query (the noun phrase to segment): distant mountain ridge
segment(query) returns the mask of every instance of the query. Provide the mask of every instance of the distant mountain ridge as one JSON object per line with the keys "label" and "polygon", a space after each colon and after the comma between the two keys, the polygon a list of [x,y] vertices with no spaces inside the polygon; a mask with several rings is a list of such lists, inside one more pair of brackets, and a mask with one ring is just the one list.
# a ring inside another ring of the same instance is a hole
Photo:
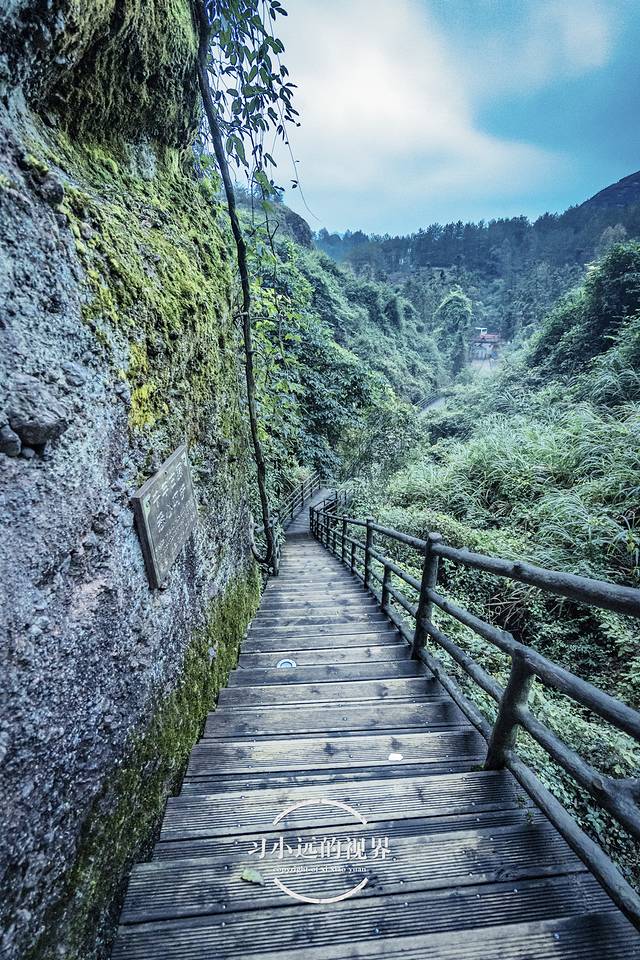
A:
{"label": "distant mountain ridge", "polygon": [[426,332],[432,332],[435,310],[453,288],[460,287],[473,303],[475,321],[511,340],[519,331],[541,320],[562,295],[582,280],[586,266],[604,256],[616,242],[640,238],[640,170],[601,190],[591,198],[559,214],[545,213],[533,221],[523,216],[476,222],[433,223],[407,236],[367,235],[361,229],[340,234],[320,230],[315,236],[315,246],[339,262],[349,265],[357,275],[390,283],[406,299],[412,303]]}
{"label": "distant mountain ridge", "polygon": [[600,207],[601,208],[623,208],[640,203],[640,171],[637,171],[604,188],[593,196],[579,205],[580,209]]}

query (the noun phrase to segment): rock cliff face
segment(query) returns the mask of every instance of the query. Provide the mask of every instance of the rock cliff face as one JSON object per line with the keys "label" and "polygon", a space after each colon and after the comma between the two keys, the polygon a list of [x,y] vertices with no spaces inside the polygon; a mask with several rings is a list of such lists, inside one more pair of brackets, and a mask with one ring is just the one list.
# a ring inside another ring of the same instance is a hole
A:
{"label": "rock cliff face", "polygon": [[[0,684],[2,689],[0,857],[3,957],[88,958],[105,955],[125,869],[141,853],[204,717],[235,656],[237,645],[257,601],[259,583],[248,550],[247,458],[238,367],[239,343],[231,313],[232,267],[222,217],[215,207],[213,184],[195,179],[188,149],[195,130],[196,91],[193,66],[196,41],[188,0],[55,0],[51,3],[13,0],[0,18],[0,359],[0,514],[3,530]],[[131,494],[184,438],[189,441],[200,519],[197,531],[172,570],[166,590],[150,592],[130,503]]]}

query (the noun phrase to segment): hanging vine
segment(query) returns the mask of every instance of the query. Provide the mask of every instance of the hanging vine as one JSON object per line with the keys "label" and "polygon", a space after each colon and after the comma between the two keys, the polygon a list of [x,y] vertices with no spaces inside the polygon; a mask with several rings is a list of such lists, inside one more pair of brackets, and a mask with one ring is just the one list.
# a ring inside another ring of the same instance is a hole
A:
{"label": "hanging vine", "polygon": [[252,330],[252,296],[246,243],[238,214],[229,162],[246,171],[251,188],[256,185],[265,199],[276,189],[267,171],[276,165],[272,154],[264,148],[265,136],[270,133],[288,144],[286,125],[297,122],[297,113],[292,104],[294,84],[289,81],[287,68],[278,60],[285,47],[271,32],[270,24],[286,12],[278,0],[204,0],[198,6],[199,42],[197,66],[200,89],[210,137],[221,175],[236,249],[242,296],[241,323],[243,337],[248,410],[267,553],[263,557],[254,549],[258,562],[272,567],[276,559],[275,533],[268,501],[265,460],[260,438]]}

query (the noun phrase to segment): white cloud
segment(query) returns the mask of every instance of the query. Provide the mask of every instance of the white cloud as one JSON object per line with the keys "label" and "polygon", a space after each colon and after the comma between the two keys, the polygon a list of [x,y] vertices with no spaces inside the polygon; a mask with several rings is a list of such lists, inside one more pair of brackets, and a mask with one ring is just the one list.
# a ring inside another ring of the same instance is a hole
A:
{"label": "white cloud", "polygon": [[[487,37],[485,46],[473,56],[463,53],[429,16],[428,5],[415,0],[290,0],[288,20],[279,22],[287,48],[285,60],[298,87],[296,101],[304,125],[292,133],[292,146],[309,204],[327,225],[339,229],[355,225],[352,204],[379,197],[406,207],[408,230],[418,225],[410,220],[417,193],[422,206],[440,202],[445,194],[470,202],[499,192],[504,199],[534,187],[564,169],[564,157],[531,144],[498,138],[483,130],[476,117],[478,89],[541,84],[557,72],[579,72],[600,65],[609,55],[612,34],[598,0],[541,0],[523,5],[525,16],[516,37]],[[371,211],[357,222],[366,227],[383,226]],[[477,75],[484,56],[492,62],[483,79]],[[286,180],[289,165],[280,151],[280,176]]]}

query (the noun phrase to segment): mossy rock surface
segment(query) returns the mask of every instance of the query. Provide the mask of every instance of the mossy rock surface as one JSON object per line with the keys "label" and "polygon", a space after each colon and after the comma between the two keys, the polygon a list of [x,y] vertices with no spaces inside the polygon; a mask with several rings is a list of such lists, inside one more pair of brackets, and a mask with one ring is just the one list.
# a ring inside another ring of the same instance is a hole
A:
{"label": "mossy rock surface", "polygon": [[[143,853],[163,806],[236,655],[237,645],[260,595],[249,551],[248,479],[250,468],[242,410],[239,340],[232,310],[233,271],[223,219],[215,201],[217,184],[196,179],[187,155],[173,145],[129,145],[119,137],[102,140],[44,126],[26,115],[19,125],[0,126],[2,142],[0,232],[9,275],[15,278],[0,336],[7,370],[0,395],[0,412],[7,409],[19,377],[26,376],[65,413],[65,431],[50,443],[46,456],[4,458],[2,520],[13,531],[1,577],[13,600],[2,629],[0,666],[14,704],[4,768],[8,794],[13,797],[12,830],[0,836],[0,858],[9,882],[1,904],[7,958],[105,957],[123,880],[132,861]],[[198,528],[171,570],[167,590],[150,592],[131,511],[130,496],[183,440],[188,440],[199,516]]]}

